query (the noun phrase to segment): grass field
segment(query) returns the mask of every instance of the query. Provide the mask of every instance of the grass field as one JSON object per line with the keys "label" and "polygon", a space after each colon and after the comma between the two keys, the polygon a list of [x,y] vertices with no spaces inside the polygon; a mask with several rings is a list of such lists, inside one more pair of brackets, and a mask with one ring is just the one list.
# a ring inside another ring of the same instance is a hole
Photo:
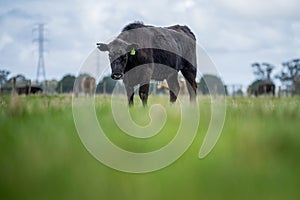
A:
{"label": "grass field", "polygon": [[[268,199],[272,200],[281,199],[300,199],[300,99],[296,97],[292,98],[286,97],[281,99],[268,97],[252,98],[227,98],[227,113],[223,132],[217,144],[211,153],[205,158],[199,161],[198,153],[208,126],[210,115],[210,100],[205,97],[200,97],[200,103],[201,121],[196,138],[190,147],[181,158],[168,167],[155,172],[144,174],[132,174],[120,172],[103,165],[92,156],[85,148],[81,142],[75,128],[72,112],[72,96],[21,96],[12,99],[8,96],[0,97],[0,199],[113,199],[132,200],[139,199],[143,200],[162,199],[231,199]],[[166,144],[174,135],[160,134],[150,139],[141,141],[124,136],[112,120],[109,98],[101,96],[96,99],[96,112],[101,121],[103,128],[112,134],[107,135],[112,141],[124,149],[140,152],[152,151]],[[142,125],[148,123],[147,110],[138,105],[131,110],[133,118]],[[165,129],[172,133],[172,127],[176,128],[178,121],[175,111],[174,116],[169,116]],[[168,98],[161,98],[161,102],[166,103]],[[150,102],[155,101],[155,97],[151,97]]]}

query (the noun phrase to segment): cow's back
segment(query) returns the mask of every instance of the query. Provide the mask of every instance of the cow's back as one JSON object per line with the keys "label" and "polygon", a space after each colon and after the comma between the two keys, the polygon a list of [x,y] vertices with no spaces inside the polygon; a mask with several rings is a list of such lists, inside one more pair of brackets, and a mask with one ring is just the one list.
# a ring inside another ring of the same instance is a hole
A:
{"label": "cow's back", "polygon": [[[175,25],[167,27],[158,27],[146,25],[140,22],[136,22],[127,25],[123,29],[121,33],[118,38],[128,42],[129,43],[134,43],[138,44],[140,48],[150,48],[159,49],[171,52],[177,55],[187,61],[193,66],[196,67],[196,38],[192,31],[186,26],[179,25]],[[179,59],[178,64],[182,66],[182,62],[180,58]],[[179,65],[175,68],[178,70]],[[178,57],[175,58],[177,61]],[[173,57],[169,59],[174,59]],[[155,56],[155,53],[152,55]]]}
{"label": "cow's back", "polygon": [[194,40],[196,40],[196,38],[192,31],[191,32],[190,28],[184,25],[185,26],[179,25],[172,25],[174,26],[165,27],[168,29],[174,30],[178,32],[186,34],[187,36]]}

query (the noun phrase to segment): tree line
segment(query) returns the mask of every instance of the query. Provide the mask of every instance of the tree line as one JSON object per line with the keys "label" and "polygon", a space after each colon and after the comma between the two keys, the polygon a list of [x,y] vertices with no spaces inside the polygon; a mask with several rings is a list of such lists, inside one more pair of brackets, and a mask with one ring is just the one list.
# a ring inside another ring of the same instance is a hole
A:
{"label": "tree line", "polygon": [[[269,63],[263,62],[262,63],[256,62],[250,65],[256,78],[249,86],[247,91],[249,95],[271,94],[275,95],[275,85],[274,80],[277,79],[282,83],[277,92],[287,95],[300,95],[300,59],[294,59],[283,63],[280,72],[274,75],[272,74],[274,70],[275,66]],[[59,80],[51,80],[40,82],[36,82],[26,78],[24,75],[19,75],[9,78],[10,72],[6,70],[0,70],[0,93],[7,93],[11,92],[14,78],[17,86],[19,88],[33,87],[41,88],[44,93],[71,93],[73,92],[75,80],[81,82],[85,76],[90,76],[87,74],[82,74],[77,77],[71,74],[66,74]],[[201,94],[206,95],[210,93],[221,94],[223,93],[225,87],[225,93],[228,94],[228,89],[229,85],[225,85],[221,79],[221,78],[214,75],[204,74],[198,83],[198,92]],[[96,93],[104,93],[111,94],[117,82],[108,76],[98,82],[95,88]],[[153,82],[150,85],[150,93],[167,93],[168,88],[163,83]],[[242,86],[240,85],[231,85],[233,88],[231,95],[243,95]],[[82,89],[79,83],[77,92],[82,92]]]}

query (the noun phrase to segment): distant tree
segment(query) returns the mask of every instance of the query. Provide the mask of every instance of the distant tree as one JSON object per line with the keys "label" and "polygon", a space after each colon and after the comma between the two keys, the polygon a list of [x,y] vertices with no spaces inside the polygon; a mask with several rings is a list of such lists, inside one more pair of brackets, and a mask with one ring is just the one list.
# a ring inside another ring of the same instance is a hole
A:
{"label": "distant tree", "polygon": [[258,63],[254,63],[251,65],[254,69],[254,73],[253,71],[254,75],[258,78],[256,79],[263,79],[265,75],[264,70],[262,69],[260,64]]}
{"label": "distant tree", "polygon": [[47,93],[51,93],[49,94],[57,92],[58,81],[54,79],[50,80],[48,80],[47,83]]}
{"label": "distant tree", "polygon": [[15,77],[16,81],[16,86],[24,86],[28,84],[29,80],[30,79],[27,79],[24,75],[20,74],[19,74],[15,76],[10,78],[10,79],[7,80],[5,86],[8,87],[12,87],[13,80]]}
{"label": "distant tree", "polygon": [[117,81],[112,79],[112,78],[108,76],[106,77],[105,77],[98,83],[96,91],[98,93],[106,93],[110,94],[112,93],[115,86],[117,82]]}
{"label": "distant tree", "polygon": [[219,77],[215,76],[216,75],[205,74],[200,80],[199,85],[199,89],[201,93],[205,95],[212,94],[220,94],[225,95],[226,93],[225,87],[222,81]]}
{"label": "distant tree", "polygon": [[75,80],[75,76],[71,75],[67,74],[69,75],[65,75],[58,83],[57,86],[56,91],[60,93],[68,93],[73,92],[73,88]]}
{"label": "distant tree", "polygon": [[4,93],[3,92],[3,87],[7,84],[8,76],[10,73],[9,71],[4,70],[0,70],[0,94]]}
{"label": "distant tree", "polygon": [[238,90],[233,92],[233,95],[238,96],[243,96],[244,94],[242,90],[243,89],[238,89]]}
{"label": "distant tree", "polygon": [[8,79],[8,75],[11,73],[8,71],[4,70],[0,70],[0,86],[4,85],[7,81]]}
{"label": "distant tree", "polygon": [[254,75],[256,75],[258,81],[259,80],[271,80],[271,74],[273,70],[275,67],[272,65],[268,63],[254,63],[250,66],[252,66],[253,69],[254,67]]}
{"label": "distant tree", "polygon": [[300,94],[300,59],[295,59],[290,61],[282,63],[282,69],[280,73],[276,75],[276,78],[278,78],[286,88],[287,89],[291,90],[292,94]]}

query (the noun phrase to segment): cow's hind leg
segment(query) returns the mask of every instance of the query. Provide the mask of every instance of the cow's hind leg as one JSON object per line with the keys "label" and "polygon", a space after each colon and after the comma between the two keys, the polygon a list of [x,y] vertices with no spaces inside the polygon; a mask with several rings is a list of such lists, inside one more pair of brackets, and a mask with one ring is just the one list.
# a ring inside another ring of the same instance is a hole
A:
{"label": "cow's hind leg", "polygon": [[168,76],[167,82],[169,87],[170,93],[170,102],[173,103],[177,100],[177,98],[180,88],[178,80],[178,75],[179,74],[176,73],[172,74],[169,78]]}
{"label": "cow's hind leg", "polygon": [[186,81],[187,88],[190,96],[190,101],[193,102],[196,100],[196,94],[197,88],[197,84],[195,78],[196,80],[196,70],[186,69],[185,69],[181,70],[181,71]]}
{"label": "cow's hind leg", "polygon": [[139,87],[139,95],[142,101],[144,107],[145,106],[147,105],[148,96],[149,92],[149,86],[151,85],[147,84],[145,84]]}

